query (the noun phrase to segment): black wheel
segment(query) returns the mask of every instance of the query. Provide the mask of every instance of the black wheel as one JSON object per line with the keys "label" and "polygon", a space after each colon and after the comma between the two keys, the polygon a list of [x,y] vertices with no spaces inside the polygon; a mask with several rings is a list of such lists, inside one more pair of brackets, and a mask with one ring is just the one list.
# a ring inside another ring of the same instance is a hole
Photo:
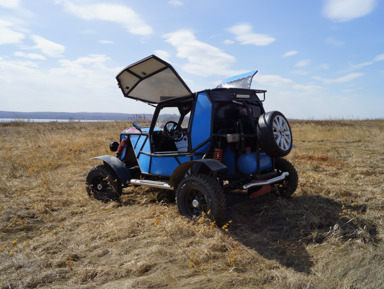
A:
{"label": "black wheel", "polygon": [[208,175],[196,174],[182,180],[179,185],[176,192],[176,201],[180,214],[192,219],[195,218],[200,218],[203,214],[203,212],[219,226],[223,225],[225,220],[226,200],[222,188],[219,184],[216,179],[209,176]]}
{"label": "black wheel", "polygon": [[89,196],[96,199],[106,203],[110,201],[119,201],[120,197],[122,193],[122,186],[121,181],[117,178],[116,174],[113,169],[105,165],[100,165],[92,168],[89,172],[86,178],[86,189]]}
{"label": "black wheel", "polygon": [[170,137],[176,142],[177,142],[183,139],[184,135],[182,128],[179,124],[174,121],[168,121],[164,126],[164,133]]}
{"label": "black wheel", "polygon": [[298,183],[298,175],[296,170],[292,164],[287,160],[282,158],[277,158],[275,161],[276,170],[281,174],[283,172],[288,172],[289,176],[282,181],[281,183],[277,183],[275,186],[277,192],[280,196],[284,197],[288,197],[292,195],[295,191],[297,189]]}
{"label": "black wheel", "polygon": [[282,157],[288,155],[291,150],[292,146],[292,135],[290,126],[287,120],[283,114],[277,111],[273,111],[264,114],[259,117],[257,134],[262,150],[270,156],[273,157]]}

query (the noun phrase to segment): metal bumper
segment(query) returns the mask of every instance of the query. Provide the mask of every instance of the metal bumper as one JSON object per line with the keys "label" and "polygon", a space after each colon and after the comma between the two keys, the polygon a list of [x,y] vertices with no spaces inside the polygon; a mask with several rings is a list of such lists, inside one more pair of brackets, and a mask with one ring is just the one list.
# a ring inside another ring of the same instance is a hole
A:
{"label": "metal bumper", "polygon": [[289,174],[288,172],[283,172],[282,174],[273,178],[266,180],[257,181],[245,184],[244,186],[243,184],[243,189],[247,190],[248,189],[252,187],[259,186],[269,185],[283,180],[290,175]]}
{"label": "metal bumper", "polygon": [[138,179],[131,179],[130,182],[130,184],[141,186],[145,186],[157,188],[170,190],[174,190],[174,188],[169,185],[169,184],[165,182],[148,180]]}

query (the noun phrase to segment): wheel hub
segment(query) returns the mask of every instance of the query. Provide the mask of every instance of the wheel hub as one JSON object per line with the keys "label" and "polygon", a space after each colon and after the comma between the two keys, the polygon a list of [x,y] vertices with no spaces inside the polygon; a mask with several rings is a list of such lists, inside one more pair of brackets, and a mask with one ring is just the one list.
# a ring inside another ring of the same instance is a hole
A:
{"label": "wheel hub", "polygon": [[193,207],[195,208],[199,208],[200,206],[200,204],[198,200],[196,199],[195,198],[192,202]]}
{"label": "wheel hub", "polygon": [[97,184],[96,188],[97,186],[97,190],[101,191],[103,189],[103,185],[104,184],[101,183]]}
{"label": "wheel hub", "polygon": [[289,149],[291,141],[291,135],[287,122],[281,116],[277,116],[273,121],[273,125],[275,140],[278,145],[282,150],[286,150]]}

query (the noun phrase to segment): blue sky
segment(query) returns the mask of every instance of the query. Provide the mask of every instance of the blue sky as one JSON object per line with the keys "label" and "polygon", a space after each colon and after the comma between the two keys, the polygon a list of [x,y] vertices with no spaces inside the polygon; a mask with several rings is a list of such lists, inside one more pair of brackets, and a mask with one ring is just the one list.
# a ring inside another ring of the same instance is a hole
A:
{"label": "blue sky", "polygon": [[153,112],[148,105],[124,98],[116,83],[115,77],[124,67],[145,57],[154,54],[170,62],[193,91],[216,87],[222,80],[234,75],[257,69],[252,88],[268,89],[265,105],[266,110],[279,110],[289,118],[318,119],[351,118],[355,119],[374,118],[384,118],[384,3],[379,0],[321,0],[317,1],[295,0],[243,0],[239,1],[217,0],[143,0],[139,1],[119,0],[102,1],[94,0],[0,0],[0,110],[22,111],[110,112],[143,113]]}

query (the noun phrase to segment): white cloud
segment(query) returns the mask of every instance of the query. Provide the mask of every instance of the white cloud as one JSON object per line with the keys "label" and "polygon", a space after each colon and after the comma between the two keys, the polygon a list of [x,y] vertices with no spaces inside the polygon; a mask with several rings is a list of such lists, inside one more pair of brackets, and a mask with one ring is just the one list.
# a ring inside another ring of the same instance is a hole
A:
{"label": "white cloud", "polygon": [[384,61],[384,53],[379,55],[378,55],[373,59],[371,61],[367,61],[356,65],[351,65],[351,69],[356,70],[354,69],[359,69],[363,67],[368,66],[380,61]]}
{"label": "white cloud", "polygon": [[336,84],[349,82],[365,75],[364,73],[350,73],[341,77],[333,79],[327,78],[318,77],[314,77],[314,79],[318,80],[324,83],[325,84]]}
{"label": "white cloud", "polygon": [[33,61],[11,61],[0,58],[0,68],[1,106],[2,110],[17,111],[66,111],[77,112],[81,111],[92,112],[98,111],[103,112],[113,112],[120,111],[124,106],[124,112],[128,113],[147,112],[153,112],[153,109],[147,105],[135,102],[133,103],[124,98],[116,83],[115,76],[122,67],[112,67],[108,66],[109,58],[103,55],[88,55],[73,60],[67,59],[60,59],[57,65],[50,69],[39,67]]}
{"label": "white cloud", "polygon": [[[324,111],[320,106],[314,106],[320,96],[324,95],[324,87],[311,83],[298,83],[291,79],[278,75],[269,75],[257,74],[255,78],[253,87],[267,90],[266,99],[264,103],[264,107],[266,111],[278,110],[285,114],[289,118],[312,118]],[[322,106],[326,105],[321,101]]]}
{"label": "white cloud", "polygon": [[13,61],[6,60],[0,57],[0,68],[1,66],[0,73],[0,79],[8,80],[13,79],[15,75],[14,75],[7,73],[8,70],[12,70],[10,71],[16,70],[30,73],[32,68],[36,68],[38,66],[35,62],[31,61],[17,61],[11,60]]}
{"label": "white cloud", "polygon": [[79,33],[87,35],[95,35],[98,33],[94,30],[90,29],[86,29],[86,30],[79,31]]}
{"label": "white cloud", "polygon": [[[2,110],[9,110],[20,111],[26,108],[30,109],[30,106],[25,104],[31,103],[32,105],[35,100],[31,99],[31,93],[34,97],[34,91],[39,91],[37,95],[41,95],[40,91],[34,89],[35,85],[46,81],[46,78],[42,78],[35,62],[29,61],[17,61],[5,59],[0,56],[0,76],[1,98],[1,102]],[[24,85],[20,85],[21,82]]]}
{"label": "white cloud", "polygon": [[307,60],[302,60],[295,64],[295,67],[304,67],[308,66],[311,62],[310,60],[306,59]]}
{"label": "white cloud", "polygon": [[77,58],[76,60],[72,60],[64,59],[59,60],[60,67],[50,69],[50,73],[57,75],[71,75],[77,78],[86,78],[90,75],[94,75],[94,73],[90,73],[90,71],[107,71],[105,64],[110,58],[104,55],[92,54],[87,56]]}
{"label": "white cloud", "polygon": [[166,40],[169,43],[177,49],[177,57],[188,60],[188,63],[183,66],[184,70],[190,73],[201,76],[206,76],[219,75],[228,77],[234,75],[244,72],[245,71],[235,71],[228,68],[236,61],[235,57],[225,53],[220,49],[211,45],[198,40],[196,38],[192,31],[188,30],[179,30],[175,32],[167,34],[163,36]]}
{"label": "white cloud", "polygon": [[323,10],[323,15],[326,17],[338,22],[344,22],[352,20],[356,18],[362,17],[367,15],[373,11],[377,3],[377,0],[326,0]]}
{"label": "white cloud", "polygon": [[293,74],[300,75],[308,75],[308,72],[303,70],[295,69],[297,70],[292,71]]}
{"label": "white cloud", "polygon": [[33,53],[27,53],[19,51],[17,51],[13,54],[16,56],[30,59],[39,60],[44,60],[47,58],[42,55]]}
{"label": "white cloud", "polygon": [[170,55],[167,51],[161,50],[156,50],[155,49],[154,54],[157,56],[162,59],[166,61],[169,61],[170,57]]}
{"label": "white cloud", "polygon": [[380,61],[384,61],[384,53],[379,55],[378,55],[374,58],[374,62]]}
{"label": "white cloud", "polygon": [[20,0],[0,0],[0,6],[7,8],[14,9],[18,8],[20,4]]}
{"label": "white cloud", "polygon": [[229,40],[224,40],[223,43],[227,45],[232,45],[230,44],[236,43],[232,40],[227,39]]}
{"label": "white cloud", "polygon": [[283,57],[288,57],[298,54],[298,51],[294,50],[290,50],[292,51],[286,51],[288,52],[284,53]]}
{"label": "white cloud", "polygon": [[352,88],[349,88],[341,90],[341,92],[346,93],[356,93],[354,92],[360,91],[364,88],[361,87],[356,87]]}
{"label": "white cloud", "polygon": [[13,24],[7,21],[5,21],[0,19],[0,45],[4,44],[8,44],[21,43],[25,36],[24,34],[14,30],[12,26],[13,26]]}
{"label": "white cloud", "polygon": [[343,45],[345,43],[339,40],[334,37],[329,37],[326,39],[326,43],[327,43],[333,46],[338,47]]}
{"label": "white cloud", "polygon": [[265,75],[261,74],[257,76],[257,81],[268,88],[272,87],[274,88],[285,89],[286,91],[290,91],[294,90],[298,92],[299,93],[307,95],[316,93],[323,89],[322,87],[314,84],[299,84],[288,78],[285,78],[279,75]]}
{"label": "white cloud", "polygon": [[316,68],[323,70],[329,70],[331,66],[331,65],[327,63],[325,63],[318,65],[318,67]]}
{"label": "white cloud", "polygon": [[99,40],[99,43],[104,44],[114,44],[114,41],[108,40]]}
{"label": "white cloud", "polygon": [[153,33],[152,27],[145,23],[143,19],[134,11],[130,8],[126,6],[117,4],[109,4],[105,3],[91,4],[78,5],[68,0],[56,0],[56,3],[63,5],[68,12],[82,19],[89,20],[100,20],[118,23],[124,27],[127,31],[133,34],[142,35],[148,35]]}
{"label": "white cloud", "polygon": [[242,44],[246,45],[249,44],[259,46],[266,46],[270,44],[276,40],[275,38],[265,34],[257,34],[252,32],[252,26],[248,24],[239,24],[228,28],[228,32],[229,31],[235,35],[235,39]]}
{"label": "white cloud", "polygon": [[168,3],[172,6],[183,6],[184,4],[182,1],[178,0],[168,0]]}
{"label": "white cloud", "polygon": [[37,49],[39,49],[45,54],[52,57],[60,57],[65,50],[65,48],[63,45],[53,42],[42,37],[37,35],[33,35],[31,36],[32,40],[37,44],[32,48]]}

